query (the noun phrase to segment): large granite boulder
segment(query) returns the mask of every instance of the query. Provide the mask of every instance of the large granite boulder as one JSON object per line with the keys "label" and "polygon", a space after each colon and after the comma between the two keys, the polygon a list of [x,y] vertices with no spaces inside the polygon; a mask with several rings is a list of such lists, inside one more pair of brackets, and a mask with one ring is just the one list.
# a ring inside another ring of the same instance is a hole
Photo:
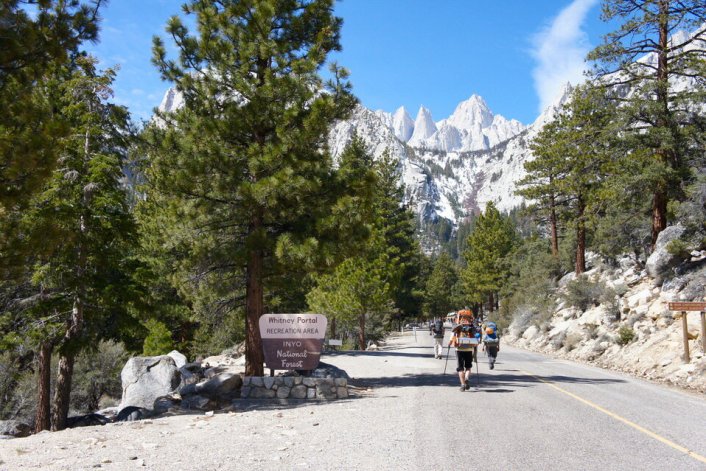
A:
{"label": "large granite boulder", "polygon": [[121,373],[122,387],[122,397],[119,410],[132,406],[152,410],[156,399],[173,391],[180,385],[181,375],[172,357],[167,355],[151,357],[134,357],[128,360]]}
{"label": "large granite boulder", "polygon": [[664,229],[658,236],[653,253],[647,259],[645,268],[649,276],[654,279],[657,286],[661,286],[665,280],[673,275],[673,268],[683,261],[681,257],[670,253],[667,249],[669,243],[680,238],[684,234],[685,230],[683,226],[678,224]]}

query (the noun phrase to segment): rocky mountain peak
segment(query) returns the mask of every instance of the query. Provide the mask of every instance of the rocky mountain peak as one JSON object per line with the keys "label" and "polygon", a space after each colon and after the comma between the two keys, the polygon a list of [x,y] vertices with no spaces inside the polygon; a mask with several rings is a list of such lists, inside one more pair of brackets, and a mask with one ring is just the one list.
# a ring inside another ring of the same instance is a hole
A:
{"label": "rocky mountain peak", "polygon": [[433,135],[437,132],[437,127],[433,120],[431,112],[423,106],[421,106],[418,112],[414,125],[414,131],[408,143],[413,146],[420,144],[425,140]]}
{"label": "rocky mountain peak", "polygon": [[392,117],[392,127],[397,138],[404,142],[409,141],[414,131],[415,125],[414,121],[412,120],[404,106],[402,106],[396,110]]}
{"label": "rocky mountain peak", "polygon": [[492,112],[487,105],[483,98],[474,93],[469,99],[458,104],[454,112],[445,122],[447,125],[451,125],[462,131],[464,130],[469,131],[479,128],[486,128],[492,125],[494,116]]}

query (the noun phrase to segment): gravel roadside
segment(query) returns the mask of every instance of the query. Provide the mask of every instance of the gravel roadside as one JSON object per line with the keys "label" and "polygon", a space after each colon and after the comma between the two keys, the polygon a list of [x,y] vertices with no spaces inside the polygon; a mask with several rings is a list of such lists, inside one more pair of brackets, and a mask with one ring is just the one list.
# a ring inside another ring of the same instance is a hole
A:
{"label": "gravel roadside", "polygon": [[[0,470],[40,469],[45,470],[123,470],[127,469],[174,470],[199,469],[204,470],[259,469],[416,469],[415,453],[409,453],[413,431],[409,426],[419,402],[418,388],[377,386],[382,382],[413,376],[423,371],[415,357],[430,356],[431,337],[421,331],[392,335],[379,352],[344,352],[325,356],[321,359],[346,371],[351,378],[353,396],[349,399],[326,402],[306,402],[284,405],[261,402],[239,401],[235,411],[179,415],[148,420],[69,429],[61,432],[45,432],[25,438],[0,441]],[[439,370],[438,361],[432,365]]]}

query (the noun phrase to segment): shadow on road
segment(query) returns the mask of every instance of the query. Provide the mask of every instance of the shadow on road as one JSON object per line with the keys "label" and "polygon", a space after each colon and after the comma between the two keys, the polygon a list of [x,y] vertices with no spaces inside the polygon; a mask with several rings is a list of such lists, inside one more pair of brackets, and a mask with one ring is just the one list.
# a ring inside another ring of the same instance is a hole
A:
{"label": "shadow on road", "polygon": [[[539,376],[535,377],[520,373],[516,370],[497,368],[493,373],[483,372],[478,375],[474,367],[471,383],[474,388],[478,382],[480,390],[487,392],[509,393],[519,388],[533,387],[543,382],[560,383],[593,384],[624,383],[624,380],[617,379],[573,377],[561,375]],[[370,388],[436,386],[455,386],[459,383],[455,370],[450,370],[445,375],[440,373],[408,375],[396,377],[357,378],[350,381],[357,386]]]}

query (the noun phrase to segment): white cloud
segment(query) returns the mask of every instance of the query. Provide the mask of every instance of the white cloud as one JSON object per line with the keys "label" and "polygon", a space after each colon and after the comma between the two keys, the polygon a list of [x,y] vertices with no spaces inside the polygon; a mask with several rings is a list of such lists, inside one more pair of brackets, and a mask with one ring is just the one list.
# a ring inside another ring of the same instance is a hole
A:
{"label": "white cloud", "polygon": [[539,109],[540,113],[548,106],[554,102],[566,83],[570,82],[575,85],[583,80],[583,73],[586,69],[585,56],[591,47],[586,33],[582,29],[582,25],[588,12],[597,4],[599,0],[574,0],[571,4],[562,10],[552,22],[534,36],[532,55],[537,63],[533,71],[533,77],[536,91],[540,100]]}

